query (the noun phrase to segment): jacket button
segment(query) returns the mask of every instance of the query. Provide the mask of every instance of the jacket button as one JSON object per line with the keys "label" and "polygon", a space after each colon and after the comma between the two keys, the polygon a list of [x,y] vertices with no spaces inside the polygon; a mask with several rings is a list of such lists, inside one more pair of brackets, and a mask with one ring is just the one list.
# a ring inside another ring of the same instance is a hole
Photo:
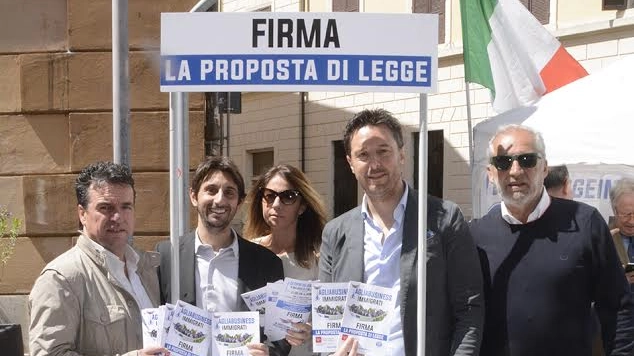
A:
{"label": "jacket button", "polygon": [[100,320],[105,323],[106,322],[108,321],[108,316],[104,314],[104,315],[101,316]]}
{"label": "jacket button", "polygon": [[129,307],[133,307],[134,304],[132,300],[128,300],[127,302],[127,306]]}

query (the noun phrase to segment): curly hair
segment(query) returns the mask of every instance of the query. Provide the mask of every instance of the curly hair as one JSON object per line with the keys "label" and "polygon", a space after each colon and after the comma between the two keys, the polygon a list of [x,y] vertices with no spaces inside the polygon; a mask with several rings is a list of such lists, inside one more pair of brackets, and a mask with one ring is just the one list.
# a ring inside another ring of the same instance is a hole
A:
{"label": "curly hair", "polygon": [[89,202],[89,190],[92,185],[98,187],[106,184],[129,185],[132,189],[136,198],[136,192],[134,186],[134,181],[130,169],[125,165],[115,163],[106,161],[102,161],[91,164],[85,167],[78,175],[75,182],[75,189],[78,204],[87,209]]}

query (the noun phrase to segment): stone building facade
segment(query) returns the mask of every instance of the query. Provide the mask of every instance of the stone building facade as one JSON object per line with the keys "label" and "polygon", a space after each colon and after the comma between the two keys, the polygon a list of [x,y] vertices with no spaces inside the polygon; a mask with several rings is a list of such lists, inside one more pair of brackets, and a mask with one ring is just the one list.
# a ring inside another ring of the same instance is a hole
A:
{"label": "stone building facade", "polygon": [[[0,271],[0,322],[19,322],[27,330],[26,296],[43,266],[71,246],[77,229],[77,216],[72,182],[77,172],[89,162],[112,159],[111,0],[0,0],[0,181],[0,202],[24,221],[14,256]],[[338,145],[346,120],[363,108],[382,107],[396,114],[407,128],[406,142],[407,160],[404,179],[413,184],[416,161],[415,148],[420,106],[418,95],[397,93],[251,93],[242,93],[242,112],[225,118],[230,135],[224,144],[249,181],[268,165],[286,162],[302,167],[326,202],[332,217],[346,202],[338,202],[337,182],[341,169],[341,153]],[[217,2],[218,11],[300,11],[323,12],[342,10],[373,12],[436,12],[442,15],[439,45],[438,93],[428,96],[428,129],[434,133],[430,179],[436,194],[459,203],[466,215],[471,216],[471,201],[467,115],[458,0],[356,0],[226,0]],[[131,165],[137,182],[137,229],[135,243],[141,248],[152,249],[157,242],[169,235],[169,184],[168,95],[159,91],[158,61],[161,12],[189,11],[198,1],[150,0],[129,0],[129,44]],[[590,73],[622,56],[634,54],[634,9],[612,10],[602,10],[603,0],[541,0],[542,22]],[[205,156],[211,122],[216,119],[203,94],[190,94],[189,165],[192,169]],[[493,115],[488,90],[472,84],[469,89],[473,124]],[[358,191],[347,198],[355,203],[362,197]],[[408,41],[416,41],[416,34],[403,34]]]}

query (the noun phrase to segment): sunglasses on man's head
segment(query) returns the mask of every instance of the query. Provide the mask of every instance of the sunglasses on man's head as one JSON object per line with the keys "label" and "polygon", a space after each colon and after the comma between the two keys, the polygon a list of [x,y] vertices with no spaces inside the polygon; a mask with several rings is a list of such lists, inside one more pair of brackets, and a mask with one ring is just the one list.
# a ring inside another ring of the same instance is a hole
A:
{"label": "sunglasses on man's head", "polygon": [[279,196],[281,203],[285,205],[290,205],[294,204],[297,199],[300,195],[299,191],[295,190],[286,190],[281,192],[277,192],[273,190],[266,188],[261,188],[261,192],[262,198],[267,204],[273,204],[276,198]]}
{"label": "sunglasses on man's head", "polygon": [[532,168],[536,166],[537,162],[541,157],[538,153],[525,153],[527,154],[513,155],[504,155],[494,156],[490,158],[490,162],[497,170],[501,171],[505,171],[510,169],[513,163],[513,161],[517,161],[521,168]]}

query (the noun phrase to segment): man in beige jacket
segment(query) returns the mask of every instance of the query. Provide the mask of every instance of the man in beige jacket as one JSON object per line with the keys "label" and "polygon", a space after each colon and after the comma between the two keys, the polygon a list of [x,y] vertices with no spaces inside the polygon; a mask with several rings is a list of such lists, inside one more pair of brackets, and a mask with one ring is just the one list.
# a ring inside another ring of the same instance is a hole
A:
{"label": "man in beige jacket", "polygon": [[56,355],[152,355],[162,352],[168,356],[168,351],[161,347],[150,347],[142,349],[142,328],[141,309],[155,307],[159,304],[159,288],[156,269],[159,262],[158,254],[151,252],[138,252],[129,246],[128,241],[134,231],[134,208],[135,198],[134,181],[128,167],[108,162],[101,162],[87,166],[77,177],[75,186],[78,203],[77,209],[81,227],[80,235],[75,246],[55,259],[47,265],[36,280],[29,297],[31,320],[29,334],[31,356]]}

